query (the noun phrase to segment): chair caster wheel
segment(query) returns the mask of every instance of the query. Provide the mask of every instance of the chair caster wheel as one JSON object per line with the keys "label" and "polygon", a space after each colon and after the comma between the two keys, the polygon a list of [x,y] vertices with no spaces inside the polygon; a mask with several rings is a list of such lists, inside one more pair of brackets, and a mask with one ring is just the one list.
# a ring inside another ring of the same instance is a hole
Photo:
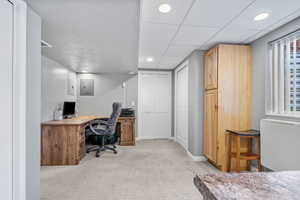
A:
{"label": "chair caster wheel", "polygon": [[116,150],[114,153],[115,154],[117,154]]}
{"label": "chair caster wheel", "polygon": [[96,154],[96,157],[100,157],[100,155],[98,154]]}

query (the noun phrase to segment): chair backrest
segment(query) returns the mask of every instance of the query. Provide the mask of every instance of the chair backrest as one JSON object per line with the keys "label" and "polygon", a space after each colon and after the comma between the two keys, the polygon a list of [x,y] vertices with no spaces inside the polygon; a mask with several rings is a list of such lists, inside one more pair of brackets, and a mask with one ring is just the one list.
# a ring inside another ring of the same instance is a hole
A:
{"label": "chair backrest", "polygon": [[109,127],[109,131],[111,134],[115,133],[115,131],[118,119],[120,115],[122,107],[122,104],[117,102],[114,102],[112,106],[113,110],[111,115],[109,119],[108,120]]}

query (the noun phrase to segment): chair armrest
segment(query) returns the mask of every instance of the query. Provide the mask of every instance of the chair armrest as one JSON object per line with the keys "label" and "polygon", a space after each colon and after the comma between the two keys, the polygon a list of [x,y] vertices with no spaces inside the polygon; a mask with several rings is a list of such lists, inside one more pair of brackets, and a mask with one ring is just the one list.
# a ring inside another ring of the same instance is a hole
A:
{"label": "chair armrest", "polygon": [[108,125],[109,124],[107,120],[106,120],[100,119],[102,120],[97,120],[93,121],[94,123],[92,124],[97,124],[102,125],[100,124]]}
{"label": "chair armrest", "polygon": [[89,124],[89,128],[92,133],[96,135],[103,135],[101,134],[95,130],[98,129],[94,127],[100,125],[100,123],[97,123],[94,121]]}
{"label": "chair armrest", "polygon": [[[97,135],[103,135],[103,133],[101,133],[97,132],[100,131],[101,130],[105,131],[109,126],[110,124],[109,122],[102,119],[98,119],[91,121],[89,125],[89,130],[90,128],[91,132]],[[100,128],[96,128],[98,126],[103,127],[105,128]],[[97,129],[99,130],[97,131]]]}

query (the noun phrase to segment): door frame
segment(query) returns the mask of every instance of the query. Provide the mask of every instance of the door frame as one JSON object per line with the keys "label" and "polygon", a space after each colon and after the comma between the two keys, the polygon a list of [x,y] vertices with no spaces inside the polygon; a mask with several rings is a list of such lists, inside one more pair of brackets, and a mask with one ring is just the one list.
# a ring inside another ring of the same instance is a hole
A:
{"label": "door frame", "polygon": [[[188,60],[184,62],[181,65],[175,69],[174,78],[175,79],[174,82],[174,140],[181,145],[184,149],[188,151],[188,143],[189,137],[188,137],[187,138],[187,144],[182,144],[177,138],[178,133],[177,132],[177,91],[178,81],[177,83],[178,77],[178,72],[182,70],[183,68],[187,67],[188,74],[189,72],[189,62]],[[189,102],[189,98],[187,95],[187,101]],[[186,120],[189,121],[189,120],[190,119]],[[189,103],[188,105],[189,108]],[[187,137],[188,135],[187,133]],[[189,82],[189,79],[188,80]]]}
{"label": "door frame", "polygon": [[[13,4],[13,49],[13,141],[12,178],[13,200],[27,200],[31,197],[28,197],[28,169],[26,169],[27,159],[26,153],[28,148],[27,139],[39,141],[39,138],[27,138],[27,127],[28,125],[26,120],[27,96],[26,91],[27,93],[27,55],[27,40],[28,6],[26,2],[22,0],[7,0]],[[38,198],[40,194],[40,188],[35,188],[35,192],[31,192]],[[39,177],[40,171],[32,171],[30,175],[31,176]]]}
{"label": "door frame", "polygon": [[168,139],[172,138],[172,98],[172,76],[172,71],[168,71],[152,70],[139,70],[138,73],[138,113],[138,121],[137,119],[138,127],[138,133],[137,140],[144,139],[161,139],[159,138],[146,137],[141,134],[143,130],[142,129],[142,111],[141,107],[142,105],[141,86],[142,80],[141,75],[146,73],[147,74],[151,73],[152,74],[165,74],[169,76],[170,78],[170,84],[171,88],[170,95],[170,119],[171,119],[169,123],[171,128],[170,131],[170,137],[168,138],[160,138],[163,139]]}
{"label": "door frame", "polygon": [[5,40],[5,44],[4,48],[1,48],[1,57],[5,57],[3,63],[0,63],[4,66],[1,70],[2,77],[1,98],[4,98],[1,101],[1,105],[3,108],[2,119],[1,119],[4,126],[2,128],[4,133],[1,139],[1,145],[3,145],[3,151],[1,152],[1,156],[3,164],[1,168],[0,176],[2,180],[1,183],[0,193],[4,193],[1,195],[3,199],[13,200],[13,169],[14,165],[13,161],[14,157],[13,154],[14,142],[13,133],[14,125],[13,116],[14,107],[13,102],[14,98],[13,91],[14,93],[13,86],[14,86],[13,81],[14,76],[13,72],[14,68],[14,64],[13,60],[14,56],[14,10],[15,8],[13,3],[7,0],[1,0],[0,6],[4,10],[3,21],[5,25],[2,27],[6,29],[0,30],[4,32],[3,37],[0,41]]}

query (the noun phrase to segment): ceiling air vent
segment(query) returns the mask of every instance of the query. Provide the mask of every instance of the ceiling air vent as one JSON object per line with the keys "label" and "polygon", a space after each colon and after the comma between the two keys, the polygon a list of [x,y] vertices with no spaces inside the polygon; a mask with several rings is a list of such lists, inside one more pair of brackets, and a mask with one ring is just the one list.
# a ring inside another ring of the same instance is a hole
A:
{"label": "ceiling air vent", "polygon": [[42,40],[41,43],[41,47],[44,48],[53,48],[51,47],[53,46],[48,43]]}

